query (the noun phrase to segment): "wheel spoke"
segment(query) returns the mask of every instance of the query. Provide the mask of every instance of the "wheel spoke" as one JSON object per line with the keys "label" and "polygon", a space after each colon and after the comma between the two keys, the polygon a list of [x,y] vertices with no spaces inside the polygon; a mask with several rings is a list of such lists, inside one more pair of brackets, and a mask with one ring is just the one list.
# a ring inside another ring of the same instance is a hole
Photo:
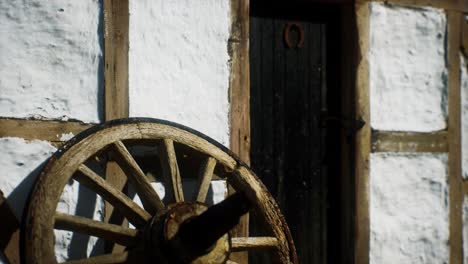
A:
{"label": "wheel spoke", "polygon": [[227,260],[226,264],[237,264],[239,263],[229,260]]}
{"label": "wheel spoke", "polygon": [[136,244],[138,231],[134,229],[126,228],[116,225],[105,223],[82,217],[78,216],[63,214],[57,212],[55,216],[55,223],[54,228],[61,230],[65,230],[72,231],[97,237],[117,243],[128,246]]}
{"label": "wheel spoke", "polygon": [[157,211],[163,210],[164,206],[160,198],[154,189],[146,176],[129,152],[125,146],[121,141],[116,141],[113,145],[117,153],[116,160],[123,170],[134,186],[145,208],[150,214],[155,215]]}
{"label": "wheel spoke", "polygon": [[198,190],[194,195],[194,196],[193,200],[204,203],[206,199],[212,178],[214,169],[216,165],[216,161],[213,157],[208,157],[202,165],[200,169],[200,170],[198,178],[198,186],[197,190]]}
{"label": "wheel spoke", "polygon": [[256,250],[269,249],[276,248],[278,245],[278,240],[274,237],[233,237],[231,241],[232,243],[232,250],[235,251]]}
{"label": "wheel spoke", "polygon": [[161,148],[160,152],[164,178],[165,178],[166,183],[170,186],[167,190],[169,195],[168,197],[173,197],[175,202],[180,202],[184,201],[184,197],[181,178],[178,166],[177,159],[174,147],[173,141],[169,139],[163,139],[161,144]]}
{"label": "wheel spoke", "polygon": [[121,211],[124,216],[127,217],[130,222],[137,227],[141,227],[145,225],[147,221],[151,218],[151,215],[145,211],[137,204],[125,195],[125,194],[118,190],[108,183],[101,177],[85,165],[81,164],[78,169],[78,173],[75,174],[74,178],[79,182],[94,191],[101,196],[110,203],[116,208]]}
{"label": "wheel spoke", "polygon": [[84,259],[68,261],[62,263],[66,264],[112,264],[123,263],[127,263],[128,253],[129,252],[120,252],[122,253],[109,254],[92,257]]}

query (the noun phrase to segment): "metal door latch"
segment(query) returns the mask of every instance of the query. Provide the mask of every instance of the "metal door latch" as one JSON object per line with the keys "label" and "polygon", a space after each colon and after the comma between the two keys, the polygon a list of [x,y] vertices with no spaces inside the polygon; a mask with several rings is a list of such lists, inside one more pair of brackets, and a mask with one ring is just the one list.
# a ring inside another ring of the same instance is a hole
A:
{"label": "metal door latch", "polygon": [[343,128],[348,131],[354,133],[363,127],[367,123],[360,117],[357,119],[351,117],[343,116],[329,116],[327,112],[322,112],[321,119],[321,126],[323,127],[327,127],[331,124],[337,124],[339,127]]}

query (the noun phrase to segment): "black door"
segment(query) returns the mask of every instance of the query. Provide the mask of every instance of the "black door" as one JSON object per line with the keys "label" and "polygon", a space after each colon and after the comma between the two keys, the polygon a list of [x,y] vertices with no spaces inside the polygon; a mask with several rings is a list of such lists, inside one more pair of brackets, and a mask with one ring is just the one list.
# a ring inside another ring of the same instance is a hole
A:
{"label": "black door", "polygon": [[[313,11],[309,5],[291,4],[274,5],[252,2],[250,22],[250,68],[251,90],[251,158],[252,166],[277,200],[291,230],[296,246],[300,263],[331,263],[327,253],[329,232],[327,230],[330,216],[329,181],[338,173],[337,162],[335,166],[329,166],[330,161],[329,157],[338,157],[339,140],[336,136],[324,117],[336,110],[331,98],[337,94],[333,91],[333,80],[327,81],[327,66],[330,62],[327,42],[330,26],[325,15]],[[266,263],[268,260],[251,257],[251,263]],[[255,235],[255,223],[251,223]]]}

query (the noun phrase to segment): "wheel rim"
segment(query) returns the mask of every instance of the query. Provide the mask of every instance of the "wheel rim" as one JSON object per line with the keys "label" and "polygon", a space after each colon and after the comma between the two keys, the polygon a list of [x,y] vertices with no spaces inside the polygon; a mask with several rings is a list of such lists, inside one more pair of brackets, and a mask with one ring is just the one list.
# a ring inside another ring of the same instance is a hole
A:
{"label": "wheel rim", "polygon": [[[168,195],[176,202],[186,201],[182,188],[182,178],[178,169],[174,143],[184,145],[200,153],[206,157],[200,168],[197,189],[192,199],[204,203],[215,167],[220,166],[228,172],[225,180],[238,191],[244,192],[271,230],[271,236],[255,238],[232,238],[232,251],[252,250],[274,248],[280,263],[297,263],[294,246],[287,226],[276,204],[263,185],[248,167],[241,162],[224,147],[198,132],[170,122],[153,119],[130,118],[106,123],[92,128],[82,133],[67,143],[51,158],[38,179],[32,194],[27,216],[24,249],[26,263],[56,263],[53,228],[63,229],[90,234],[125,245],[133,244],[140,239],[139,233],[153,215],[165,207],[161,200],[128,150],[125,142],[150,140],[159,143],[160,155],[163,159],[164,180],[167,185]],[[56,208],[65,185],[72,177],[101,196],[119,210],[138,230],[131,229],[65,215],[56,212]],[[143,209],[138,206],[129,198],[123,197],[120,191],[112,188],[102,177],[86,166],[85,162],[103,150],[116,152],[116,161],[126,174],[129,181],[135,188],[143,204]],[[75,263],[89,263],[85,261],[112,263],[127,260],[132,253],[123,253],[100,256]],[[86,226],[91,225],[92,230],[84,230],[77,227],[80,223]]]}

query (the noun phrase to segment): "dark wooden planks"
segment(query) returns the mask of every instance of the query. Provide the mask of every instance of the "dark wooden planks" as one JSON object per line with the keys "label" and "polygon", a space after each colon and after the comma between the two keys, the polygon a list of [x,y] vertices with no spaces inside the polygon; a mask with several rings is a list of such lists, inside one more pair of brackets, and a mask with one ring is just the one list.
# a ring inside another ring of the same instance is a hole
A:
{"label": "dark wooden planks", "polygon": [[[322,104],[322,74],[321,70],[324,65],[323,43],[324,25],[303,21],[298,22],[304,30],[304,48],[287,48],[283,39],[285,24],[291,20],[280,17],[270,17],[263,15],[251,17],[251,61],[252,149],[252,165],[271,192],[279,202],[295,240],[301,263],[325,263],[326,259],[325,226],[326,200],[326,174],[322,172],[323,151],[324,145],[323,130],[320,126],[320,116]],[[254,259],[253,263],[264,263],[267,259]],[[255,232],[262,232],[254,223],[252,227]],[[290,36],[294,38],[293,31]]]}

